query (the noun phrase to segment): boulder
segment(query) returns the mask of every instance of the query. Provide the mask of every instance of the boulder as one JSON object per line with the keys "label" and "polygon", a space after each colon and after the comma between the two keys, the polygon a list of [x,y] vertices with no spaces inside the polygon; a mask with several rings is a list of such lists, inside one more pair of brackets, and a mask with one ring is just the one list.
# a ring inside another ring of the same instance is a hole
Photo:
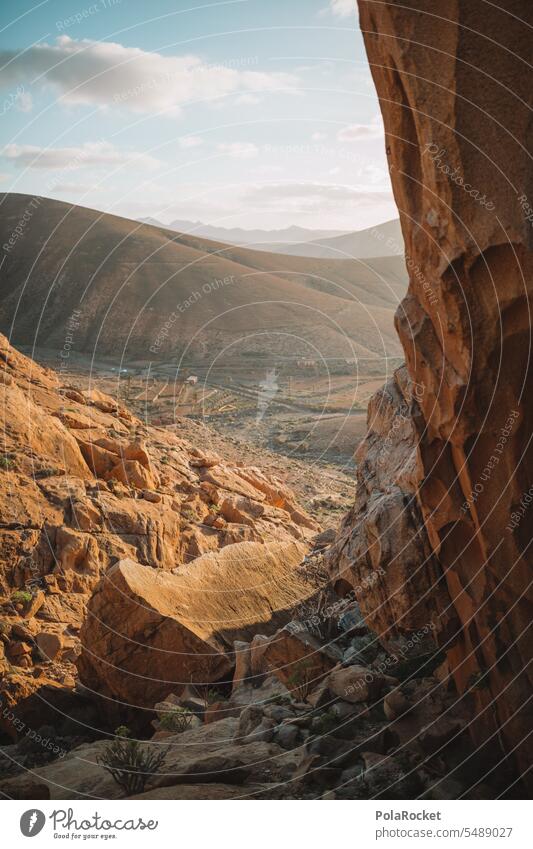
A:
{"label": "boulder", "polygon": [[[254,543],[242,543],[199,558],[175,575],[154,570],[127,559],[113,565],[100,581],[89,603],[87,616],[80,634],[82,651],[77,663],[81,682],[103,696],[122,700],[131,705],[149,707],[165,698],[170,689],[178,692],[189,682],[212,682],[231,677],[234,664],[233,639],[251,637],[257,628],[272,633],[289,618],[291,607],[313,590],[299,576],[294,568],[302,557],[303,549],[295,542],[288,544],[275,543],[265,546]],[[102,711],[113,708],[108,698],[102,698]]]}
{"label": "boulder", "polygon": [[152,490],[156,487],[158,482],[156,476],[136,459],[124,459],[112,466],[104,475],[104,480],[116,480],[127,486],[142,490]]}
{"label": "boulder", "polygon": [[43,656],[48,660],[51,661],[55,660],[62,650],[63,644],[60,634],[45,632],[41,632],[34,637],[36,643]]}
{"label": "boulder", "polygon": [[354,703],[372,701],[380,696],[384,689],[392,683],[396,683],[394,679],[380,674],[367,667],[355,665],[335,669],[328,678],[328,686],[331,693],[347,702]]}
{"label": "boulder", "polygon": [[309,695],[336,664],[339,658],[331,648],[322,646],[318,640],[306,631],[295,629],[291,623],[272,636],[266,645],[262,657],[272,673],[301,701]]}

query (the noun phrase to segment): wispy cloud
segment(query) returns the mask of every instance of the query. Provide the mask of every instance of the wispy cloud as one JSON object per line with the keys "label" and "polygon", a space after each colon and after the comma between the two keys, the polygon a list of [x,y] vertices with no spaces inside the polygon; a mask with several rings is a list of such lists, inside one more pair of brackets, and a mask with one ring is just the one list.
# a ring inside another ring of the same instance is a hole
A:
{"label": "wispy cloud", "polygon": [[345,127],[338,131],[337,136],[337,140],[341,142],[353,142],[370,139],[375,139],[384,137],[384,131],[381,119],[368,124],[352,124]]}
{"label": "wispy cloud", "polygon": [[291,182],[289,183],[278,183],[252,186],[245,194],[246,201],[252,205],[278,207],[284,211],[289,206],[296,210],[303,211],[314,209],[335,208],[340,205],[347,206],[358,206],[362,204],[390,202],[392,196],[390,191],[373,191],[356,187],[331,183],[321,183]]}
{"label": "wispy cloud", "polygon": [[76,40],[65,35],[58,38],[54,44],[39,44],[22,53],[9,50],[0,51],[0,86],[6,87],[18,83],[30,83],[34,86],[51,87],[56,90],[59,100],[66,104],[122,107],[137,112],[168,111],[175,114],[182,106],[198,100],[215,101],[219,98],[235,93],[295,90],[298,81],[294,74],[249,70],[250,60],[246,57],[233,60],[230,66],[208,64],[195,55],[169,56],[116,43],[88,40]]}
{"label": "wispy cloud", "polygon": [[233,158],[242,159],[249,159],[257,157],[259,153],[259,149],[256,144],[245,142],[235,142],[231,143],[221,143],[217,145],[217,149],[221,152],[230,156]]}
{"label": "wispy cloud", "polygon": [[1,156],[18,167],[42,169],[74,169],[107,165],[119,165],[127,163],[135,163],[145,168],[154,169],[159,166],[158,160],[148,154],[118,149],[109,143],[103,142],[89,142],[77,147],[71,147],[51,148],[32,145],[25,145],[9,144],[0,151]]}
{"label": "wispy cloud", "polygon": [[337,17],[343,18],[347,18],[355,15],[356,5],[356,0],[330,0],[328,10]]}

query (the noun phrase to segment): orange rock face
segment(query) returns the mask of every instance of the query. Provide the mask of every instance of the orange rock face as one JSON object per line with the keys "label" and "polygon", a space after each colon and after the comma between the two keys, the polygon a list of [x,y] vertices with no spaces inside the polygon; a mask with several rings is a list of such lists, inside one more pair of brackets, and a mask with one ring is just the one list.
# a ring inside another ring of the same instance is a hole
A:
{"label": "orange rock face", "polygon": [[295,569],[305,554],[305,546],[295,542],[262,544],[246,542],[225,547],[222,551],[205,554],[175,574],[156,572],[131,560],[120,560],[104,575],[90,601],[86,620],[81,633],[82,649],[78,664],[81,681],[97,696],[101,696],[101,712],[108,715],[118,708],[151,708],[172,690],[180,691],[190,683],[209,683],[231,675],[235,662],[233,640],[253,637],[257,630],[270,634],[286,622],[294,605],[312,595],[315,590]]}
{"label": "orange rock face", "polygon": [[[8,635],[24,619],[34,624],[33,633],[52,631],[60,646],[54,654],[52,673],[61,682],[76,673],[72,663],[81,647],[77,635],[85,617],[87,603],[101,578],[118,561],[130,558],[149,574],[179,572],[201,555],[252,542],[267,557],[271,546],[283,545],[302,556],[316,524],[297,506],[293,493],[275,478],[229,463],[181,438],[175,430],[145,426],[112,398],[96,389],[85,391],[62,385],[58,376],[19,353],[0,334],[0,401],[2,437],[0,464],[0,604],[6,641],[13,647],[7,658],[0,658],[0,698],[11,691],[13,704],[39,688],[39,653],[30,643]],[[264,591],[264,610],[269,611],[269,590],[274,606],[282,597],[276,576]],[[11,681],[10,664],[16,656],[18,673],[29,676],[22,686]],[[234,511],[225,518],[218,514],[218,503],[234,504]],[[223,674],[231,665],[224,654],[217,670]],[[117,623],[122,619],[120,598],[115,597]],[[145,661],[141,651],[133,657],[141,670]],[[284,572],[281,581],[291,586]],[[279,509],[280,501],[291,509]]]}
{"label": "orange rock face", "polygon": [[[361,26],[383,114],[390,173],[405,240],[410,282],[408,295],[398,309],[396,321],[415,391],[408,414],[416,435],[416,467],[413,471],[413,489],[432,553],[422,543],[417,564],[409,554],[410,568],[419,568],[429,619],[437,623],[458,690],[471,706],[471,732],[478,745],[485,741],[502,756],[510,752],[521,774],[532,761],[526,738],[531,729],[531,714],[527,707],[532,685],[530,625],[533,611],[531,591],[533,450],[532,443],[531,297],[533,286],[533,187],[531,179],[531,84],[527,71],[533,59],[531,4],[510,1],[503,9],[480,1],[440,3],[438,16],[432,0],[393,0],[384,4],[359,0]],[[377,521],[365,555],[356,550],[359,574],[402,557],[402,549],[380,550],[381,541],[391,539]],[[366,599],[367,608],[386,600],[391,624],[405,617],[401,592],[395,596],[380,583],[383,598]],[[351,543],[369,520],[354,513]],[[443,574],[448,593],[443,592],[435,570]],[[410,524],[411,507],[398,523]],[[416,617],[424,616],[421,596]],[[371,493],[374,483],[370,477],[365,484]]]}

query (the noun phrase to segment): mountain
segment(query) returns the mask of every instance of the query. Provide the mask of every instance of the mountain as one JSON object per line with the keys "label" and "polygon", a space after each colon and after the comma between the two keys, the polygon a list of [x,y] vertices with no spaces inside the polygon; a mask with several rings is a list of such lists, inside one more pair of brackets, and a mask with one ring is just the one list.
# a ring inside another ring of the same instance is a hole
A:
{"label": "mountain", "polygon": [[393,314],[406,288],[405,270],[400,256],[368,260],[303,258],[249,250],[163,229],[54,200],[18,194],[0,195],[0,244],[4,245],[0,302],[0,328],[15,344],[53,348],[66,361],[71,351],[146,361],[170,359],[182,355],[210,364],[222,358],[246,363],[243,356],[308,357],[328,363],[328,358],[363,358],[375,362],[402,353],[393,327]]}
{"label": "mountain", "polygon": [[163,228],[235,245],[250,246],[281,244],[293,245],[298,243],[337,237],[344,234],[344,231],[334,230],[316,230],[293,226],[284,229],[274,230],[235,228],[229,228],[184,220],[176,219],[166,226],[154,218],[142,218],[140,222]]}
{"label": "mountain", "polygon": [[274,243],[263,249],[299,256],[340,259],[345,258],[374,258],[395,255],[402,256],[404,252],[404,244],[399,219],[394,219],[387,222],[359,231],[323,238],[317,237],[309,241],[303,240],[298,244],[285,245],[280,243]]}

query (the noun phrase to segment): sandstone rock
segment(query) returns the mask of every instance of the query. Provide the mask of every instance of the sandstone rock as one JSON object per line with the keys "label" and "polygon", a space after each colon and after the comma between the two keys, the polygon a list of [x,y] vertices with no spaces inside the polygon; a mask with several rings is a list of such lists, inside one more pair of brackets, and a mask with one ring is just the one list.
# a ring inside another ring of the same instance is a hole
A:
{"label": "sandstone rock", "polygon": [[129,487],[135,487],[136,489],[147,490],[154,489],[157,485],[157,480],[150,470],[136,460],[128,459],[120,462],[115,465],[108,471],[104,475],[104,479],[108,480],[113,479],[118,481]]}
{"label": "sandstone rock", "polygon": [[336,669],[328,677],[328,687],[333,694],[346,701],[352,703],[371,701],[375,700],[394,679],[383,676],[366,667],[355,665]]}
{"label": "sandstone rock", "polygon": [[28,619],[33,618],[40,609],[44,603],[45,599],[44,591],[38,590],[32,594],[32,597],[30,601],[24,603],[23,610],[23,615]]}
{"label": "sandstone rock", "polygon": [[41,632],[34,638],[39,649],[46,659],[51,661],[55,660],[62,650],[63,644],[60,634],[45,632]]}
{"label": "sandstone rock", "polygon": [[[497,736],[517,761],[517,774],[525,774],[531,761],[530,718],[526,706],[533,681],[530,646],[523,625],[532,618],[533,603],[529,573],[530,523],[508,521],[530,486],[533,452],[530,397],[533,378],[528,357],[531,328],[528,309],[533,290],[532,229],[522,204],[508,185],[521,186],[528,167],[531,91],[522,64],[531,61],[531,41],[521,16],[510,17],[505,9],[473,0],[467,7],[450,5],[444,18],[432,17],[433,5],[427,0],[410,7],[397,0],[382,5],[359,0],[360,21],[384,119],[386,148],[395,198],[400,212],[410,279],[408,294],[395,319],[413,383],[401,421],[395,416],[396,430],[412,430],[405,443],[413,457],[402,473],[396,460],[397,437],[372,421],[359,467],[360,492],[367,490],[345,522],[346,551],[337,550],[338,577],[353,569],[352,586],[357,586],[378,567],[383,570],[374,593],[361,595],[361,606],[378,627],[387,622],[400,629],[414,626],[408,600],[413,599],[416,622],[442,621],[441,637],[460,693],[466,692],[472,675],[488,673],[489,686],[475,691],[470,731],[477,746]],[[388,519],[379,502],[387,491],[387,476],[390,489]],[[403,40],[423,25],[423,38],[411,39],[408,52]],[[395,572],[405,573],[406,591],[395,577]],[[477,71],[465,70],[475,54]],[[480,97],[489,108],[479,110]]]}
{"label": "sandstone rock", "polygon": [[152,503],[160,503],[162,499],[160,494],[151,490],[143,490],[143,499]]}
{"label": "sandstone rock", "polygon": [[[81,631],[82,652],[77,664],[81,681],[103,695],[121,699],[132,705],[151,706],[166,695],[173,684],[180,688],[190,681],[211,682],[230,675],[234,663],[228,650],[235,638],[253,633],[257,627],[273,631],[287,618],[289,608],[310,589],[297,577],[294,569],[303,554],[297,544],[264,546],[248,543],[223,549],[220,553],[204,555],[189,566],[182,567],[178,575],[157,572],[132,561],[121,561],[109,569],[90,601],[87,619]],[[143,647],[131,653],[132,643]],[[102,699],[102,710],[106,710],[107,700]]]}
{"label": "sandstone rock", "polygon": [[260,677],[266,673],[268,667],[265,658],[265,653],[270,640],[266,635],[260,634],[255,634],[250,644],[250,670],[253,677]]}
{"label": "sandstone rock", "polygon": [[117,455],[114,453],[92,442],[77,437],[77,443],[84,459],[88,466],[96,477],[104,478],[109,471],[117,464]]}
{"label": "sandstone rock", "polygon": [[305,699],[334,667],[338,659],[330,649],[321,645],[318,640],[306,631],[294,630],[290,624],[271,637],[266,646],[263,656],[271,672],[292,692],[301,700]]}
{"label": "sandstone rock", "polygon": [[191,457],[189,461],[190,465],[195,468],[199,468],[203,467],[207,469],[212,468],[220,464],[221,458],[217,455],[213,453],[204,453],[198,452],[198,456]]}

